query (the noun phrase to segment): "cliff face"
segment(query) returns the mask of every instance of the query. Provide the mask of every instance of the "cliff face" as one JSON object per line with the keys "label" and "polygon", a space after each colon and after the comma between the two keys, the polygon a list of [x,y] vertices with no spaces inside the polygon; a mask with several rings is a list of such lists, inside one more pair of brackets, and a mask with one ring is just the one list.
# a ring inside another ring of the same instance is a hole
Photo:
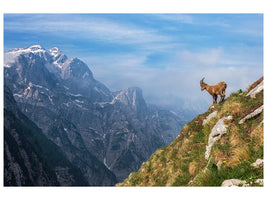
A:
{"label": "cliff face", "polygon": [[190,122],[185,125],[177,138],[168,146],[159,149],[144,163],[138,172],[131,173],[129,177],[117,186],[222,186],[256,186],[263,185],[263,85],[263,77],[249,87],[246,92],[239,91],[230,95],[224,102],[211,106],[207,112],[198,116]]}
{"label": "cliff face", "polygon": [[53,186],[64,185],[68,186],[75,185],[89,185],[79,169],[71,164],[56,145],[45,137],[40,129],[19,110],[11,92],[7,87],[5,87],[4,94],[5,99],[4,114],[4,186],[13,186],[17,185],[24,186],[48,186],[55,185]]}
{"label": "cliff face", "polygon": [[[58,146],[69,161],[81,170],[89,185],[114,185],[118,182],[124,180],[133,171],[138,170],[143,162],[158,148],[170,144],[175,138],[184,124],[180,117],[172,112],[147,104],[144,99],[140,88],[135,87],[112,93],[105,85],[94,79],[93,74],[87,65],[77,58],[69,58],[58,49],[54,48],[47,50],[38,45],[26,48],[13,49],[4,53],[4,84],[11,90],[18,109],[30,120],[40,128],[44,136]],[[13,128],[8,126],[8,130]]]}

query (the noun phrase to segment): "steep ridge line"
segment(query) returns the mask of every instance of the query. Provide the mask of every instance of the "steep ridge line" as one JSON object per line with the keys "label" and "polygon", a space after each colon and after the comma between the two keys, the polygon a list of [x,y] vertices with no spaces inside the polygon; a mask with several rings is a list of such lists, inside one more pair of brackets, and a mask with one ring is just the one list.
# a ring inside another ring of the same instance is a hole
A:
{"label": "steep ridge line", "polygon": [[[248,91],[242,92],[242,90],[231,94],[224,102],[212,106],[206,113],[199,115],[194,119],[185,125],[177,138],[170,145],[157,150],[147,161],[143,163],[139,171],[131,173],[130,176],[121,183],[116,186],[222,186],[222,182],[229,180],[230,186],[234,182],[238,182],[237,186],[263,186],[263,164],[261,161],[263,157],[263,90],[260,90],[254,97],[247,94],[255,88],[259,88],[263,78],[261,78],[249,87]],[[252,113],[260,107],[260,112],[252,118],[248,118],[241,124],[238,122],[249,114]],[[240,181],[231,181],[231,179],[236,180]]]}

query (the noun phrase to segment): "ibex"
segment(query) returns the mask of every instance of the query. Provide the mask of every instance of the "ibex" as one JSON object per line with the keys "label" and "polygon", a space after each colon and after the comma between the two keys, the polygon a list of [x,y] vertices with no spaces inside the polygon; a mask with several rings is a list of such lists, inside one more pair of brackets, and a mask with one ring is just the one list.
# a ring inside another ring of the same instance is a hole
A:
{"label": "ibex", "polygon": [[201,91],[203,91],[205,89],[210,93],[208,94],[212,95],[213,99],[213,104],[217,103],[217,96],[220,95],[221,97],[219,103],[223,101],[225,97],[225,92],[227,85],[224,81],[220,82],[216,85],[209,85],[203,82],[204,78],[200,81]]}

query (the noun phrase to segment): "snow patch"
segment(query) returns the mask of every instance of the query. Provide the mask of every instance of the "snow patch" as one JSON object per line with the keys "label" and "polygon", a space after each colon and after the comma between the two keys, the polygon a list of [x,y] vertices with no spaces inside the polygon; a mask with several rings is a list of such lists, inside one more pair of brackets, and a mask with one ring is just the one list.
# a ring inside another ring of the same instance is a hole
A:
{"label": "snow patch", "polygon": [[178,116],[176,112],[171,110],[170,111],[171,113],[177,116]]}
{"label": "snow patch", "polygon": [[76,94],[68,93],[69,95],[77,97],[82,96],[81,94]]}
{"label": "snow patch", "polygon": [[48,91],[51,91],[47,88],[36,84],[31,84],[34,86],[38,88],[44,89]]}
{"label": "snow patch", "polygon": [[52,98],[48,95],[48,97],[51,103],[54,105]]}
{"label": "snow patch", "polygon": [[[109,96],[101,89],[96,87],[92,88],[99,93],[104,94],[102,95]],[[86,71],[86,73],[87,73],[87,72]]]}
{"label": "snow patch", "polygon": [[80,101],[76,99],[75,101],[78,103],[83,104],[84,102],[85,101]]}
{"label": "snow patch", "polygon": [[14,92],[13,96],[16,96],[20,98],[23,98],[23,95],[15,93]]}
{"label": "snow patch", "polygon": [[106,162],[106,158],[105,157],[103,162],[106,167],[110,170],[110,168],[107,164]]}

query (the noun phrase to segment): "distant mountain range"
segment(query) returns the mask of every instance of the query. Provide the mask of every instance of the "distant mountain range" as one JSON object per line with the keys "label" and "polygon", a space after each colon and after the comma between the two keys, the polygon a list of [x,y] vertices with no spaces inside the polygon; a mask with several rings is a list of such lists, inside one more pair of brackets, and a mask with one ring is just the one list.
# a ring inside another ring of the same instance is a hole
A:
{"label": "distant mountain range", "polygon": [[5,185],[93,185],[98,186],[113,185],[125,179],[132,172],[138,170],[143,162],[158,148],[170,144],[178,135],[184,123],[182,116],[146,103],[144,99],[140,88],[134,87],[112,93],[105,85],[94,79],[93,74],[85,63],[77,58],[69,58],[57,48],[47,50],[38,45],[29,47],[12,49],[4,53],[5,114],[4,118],[5,134],[5,156],[4,169]]}

